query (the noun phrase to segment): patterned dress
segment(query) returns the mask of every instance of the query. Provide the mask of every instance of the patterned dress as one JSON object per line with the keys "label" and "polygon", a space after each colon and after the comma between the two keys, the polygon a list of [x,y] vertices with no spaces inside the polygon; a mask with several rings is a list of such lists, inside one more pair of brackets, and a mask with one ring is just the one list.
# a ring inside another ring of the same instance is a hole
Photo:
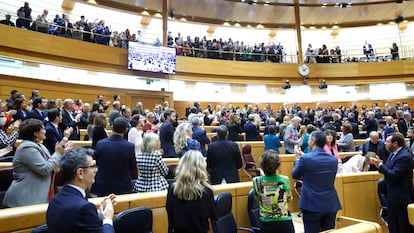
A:
{"label": "patterned dress", "polygon": [[161,154],[157,151],[152,152],[142,152],[137,155],[137,164],[139,172],[138,178],[134,186],[134,190],[137,192],[149,192],[165,190],[168,188],[168,184],[164,176],[168,174],[168,168],[162,159]]}

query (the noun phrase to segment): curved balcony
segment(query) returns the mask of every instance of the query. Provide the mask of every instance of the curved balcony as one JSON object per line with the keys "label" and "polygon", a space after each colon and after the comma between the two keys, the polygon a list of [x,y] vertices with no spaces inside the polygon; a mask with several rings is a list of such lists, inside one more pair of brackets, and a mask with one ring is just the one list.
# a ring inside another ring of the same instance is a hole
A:
{"label": "curved balcony", "polygon": [[[50,64],[96,71],[109,72],[130,75],[137,75],[147,77],[174,79],[178,80],[254,84],[282,85],[288,80],[293,84],[303,84],[305,79],[298,74],[298,64],[278,64],[267,62],[258,63],[254,62],[232,61],[219,60],[177,56],[177,75],[166,75],[132,71],[127,70],[127,50],[58,37],[1,25],[0,26],[0,56],[24,60],[42,64]],[[331,84],[356,84],[402,82],[412,81],[414,74],[414,61],[409,60],[390,62],[376,62],[325,64],[309,64],[311,71],[307,78],[308,85],[318,85],[322,79]]]}

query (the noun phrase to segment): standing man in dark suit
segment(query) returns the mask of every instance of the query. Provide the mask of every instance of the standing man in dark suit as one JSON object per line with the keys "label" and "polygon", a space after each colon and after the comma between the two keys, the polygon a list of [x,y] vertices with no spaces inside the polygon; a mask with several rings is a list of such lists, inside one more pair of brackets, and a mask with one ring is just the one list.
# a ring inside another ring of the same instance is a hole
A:
{"label": "standing man in dark suit", "polygon": [[242,167],[242,163],[241,154],[238,145],[234,142],[227,139],[228,131],[226,126],[220,125],[217,129],[217,135],[219,140],[210,144],[208,148],[207,155],[207,167],[211,176],[210,181],[211,184],[219,184],[223,182],[223,178],[226,183],[234,183],[240,181],[238,170]]}
{"label": "standing man in dark suit", "polygon": [[62,133],[61,129],[57,126],[62,122],[61,112],[56,108],[53,108],[48,111],[48,117],[49,121],[45,122],[46,138],[43,142],[44,146],[49,150],[50,154],[53,154],[55,151],[55,147],[56,143],[61,141],[62,139],[66,138],[67,141],[68,139],[71,134],[73,130],[73,128],[68,128]]}
{"label": "standing man in dark suit", "polygon": [[401,119],[398,123],[398,129],[401,134],[405,137],[407,136],[407,132],[408,130],[412,125],[411,121],[412,117],[411,113],[407,111],[403,113],[403,119]]}
{"label": "standing man in dark suit", "polygon": [[98,141],[95,152],[95,158],[99,169],[96,176],[96,181],[92,187],[91,192],[99,196],[105,196],[112,193],[119,194],[127,194],[132,192],[131,177],[131,173],[137,173],[137,168],[135,154],[135,145],[123,138],[127,129],[128,123],[124,117],[119,117],[114,120],[112,128],[112,136],[108,138]]}
{"label": "standing man in dark suit", "polygon": [[163,112],[164,116],[164,121],[160,127],[159,130],[160,141],[161,145],[161,149],[163,150],[163,153],[162,157],[165,158],[171,158],[178,157],[177,153],[175,152],[173,139],[175,130],[173,123],[175,123],[176,118],[176,114],[175,111],[167,110]]}
{"label": "standing man in dark suit", "polygon": [[35,97],[33,101],[33,108],[29,115],[29,118],[34,118],[42,121],[43,122],[44,122],[46,117],[48,116],[46,108],[47,102],[48,102],[47,99],[46,99],[42,97]]}
{"label": "standing man in dark suit", "polygon": [[413,159],[411,155],[405,147],[404,137],[399,133],[392,133],[387,138],[385,143],[386,149],[391,153],[385,163],[379,158],[372,158],[371,163],[377,167],[380,173],[384,174],[384,178],[386,193],[386,198],[388,202],[388,227],[390,233],[410,233],[414,232],[414,227],[409,222],[407,209],[407,205],[414,202],[414,193],[412,180],[413,178]]}
{"label": "standing man in dark suit", "polygon": [[60,162],[60,170],[62,177],[66,184],[63,188],[57,195],[53,197],[49,204],[46,215],[46,220],[49,233],[61,233],[84,232],[115,233],[114,229],[112,225],[112,219],[114,214],[114,210],[113,206],[116,202],[116,197],[113,193],[103,200],[98,211],[93,203],[88,202],[85,190],[89,189],[94,182],[95,175],[98,169],[92,158],[93,150],[81,147],[77,147],[65,152]]}
{"label": "standing man in dark suit", "polygon": [[378,126],[377,119],[375,117],[375,113],[373,111],[369,111],[367,114],[368,118],[367,122],[365,122],[365,126],[364,128],[367,132],[367,137],[372,131],[376,131],[378,130]]}
{"label": "standing man in dark suit", "polygon": [[248,120],[245,124],[243,128],[244,131],[246,135],[246,141],[255,141],[260,140],[260,132],[254,122],[254,116],[255,115],[251,114],[248,116]]}
{"label": "standing man in dark suit", "polygon": [[338,163],[337,159],[333,156],[325,152],[323,148],[326,143],[326,133],[319,131],[314,131],[311,135],[308,144],[313,151],[300,156],[296,162],[292,172],[292,177],[295,179],[302,179],[303,183],[302,190],[299,202],[299,206],[303,211],[303,218],[305,233],[316,233],[336,228],[335,227],[336,212],[342,208],[334,186],[334,183],[337,171]]}
{"label": "standing man in dark suit", "polygon": [[69,138],[69,140],[80,140],[80,132],[77,124],[78,124],[82,115],[82,111],[76,114],[74,106],[75,106],[75,102],[71,99],[65,99],[63,109],[61,110],[62,120],[61,124],[59,125],[62,132],[68,128],[72,128],[73,129],[72,133]]}
{"label": "standing man in dark suit", "polygon": [[203,155],[204,156],[206,156],[206,152],[205,145],[210,143],[210,139],[207,137],[206,132],[207,131],[202,128],[200,128],[200,119],[197,117],[193,117],[191,121],[192,127],[192,138],[196,140],[200,143],[200,148]]}

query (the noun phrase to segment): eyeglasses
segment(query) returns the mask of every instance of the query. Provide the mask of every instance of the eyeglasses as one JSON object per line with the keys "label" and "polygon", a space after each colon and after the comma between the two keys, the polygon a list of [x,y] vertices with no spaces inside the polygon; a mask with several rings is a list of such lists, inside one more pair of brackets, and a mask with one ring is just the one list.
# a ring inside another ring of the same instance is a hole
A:
{"label": "eyeglasses", "polygon": [[92,165],[84,167],[79,167],[84,169],[88,168],[91,168],[95,171],[99,170],[98,169],[98,167],[95,163],[94,165]]}

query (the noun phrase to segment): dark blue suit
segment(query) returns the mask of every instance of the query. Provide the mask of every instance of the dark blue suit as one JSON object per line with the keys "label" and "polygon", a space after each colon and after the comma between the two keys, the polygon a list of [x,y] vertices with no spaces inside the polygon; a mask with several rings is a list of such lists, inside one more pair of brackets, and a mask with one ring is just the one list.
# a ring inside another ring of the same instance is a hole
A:
{"label": "dark blue suit", "polygon": [[29,117],[32,118],[40,120],[43,122],[44,122],[46,117],[47,117],[47,110],[43,111],[42,114],[38,111],[35,109],[34,109],[29,113]]}
{"label": "dark blue suit", "polygon": [[48,232],[51,233],[90,233],[115,233],[113,226],[106,224],[102,225],[102,222],[98,216],[96,206],[84,198],[80,192],[71,186],[65,185],[61,191],[53,197],[49,204],[46,215],[46,220],[48,227]]}
{"label": "dark blue suit", "polygon": [[260,132],[257,128],[255,124],[254,125],[251,121],[247,121],[245,125],[244,126],[244,131],[246,134],[246,141],[255,141],[260,140]]}
{"label": "dark blue suit", "polygon": [[55,144],[63,139],[63,133],[61,132],[59,127],[57,128],[51,123],[50,122],[46,122],[45,131],[46,129],[46,138],[43,142],[43,145],[49,150],[50,154],[53,154],[55,151]]}
{"label": "dark blue suit", "polygon": [[385,185],[386,189],[386,198],[389,204],[388,219],[389,233],[403,233],[414,232],[414,227],[410,225],[408,220],[407,205],[410,203],[414,202],[414,193],[412,180],[413,178],[413,159],[410,153],[405,148],[401,148],[395,156],[389,155],[385,163],[379,167],[379,172],[384,174]]}
{"label": "dark blue suit", "polygon": [[135,149],[134,144],[129,142],[119,135],[113,134],[111,137],[98,141],[95,150],[95,158],[99,168],[95,178],[95,182],[91,188],[91,192],[99,196],[105,196],[112,193],[117,194],[126,194],[132,192],[131,177],[131,170],[136,173],[137,165],[136,166]]}
{"label": "dark blue suit", "polygon": [[241,154],[237,144],[235,142],[228,140],[222,140],[211,143],[209,146],[207,153],[207,167],[210,171],[210,184],[220,184],[223,178],[225,178],[227,183],[234,183],[240,181],[238,170],[242,165]]}
{"label": "dark blue suit", "polygon": [[[73,131],[69,138],[69,140],[79,140],[80,138],[80,132],[76,121],[72,120],[71,116],[69,115],[70,113],[64,109],[63,108],[61,112],[62,118],[62,122],[59,126],[62,132],[67,128],[70,127],[74,128],[73,129]],[[75,118],[75,117],[72,113],[72,117]]]}
{"label": "dark blue suit", "polygon": [[192,138],[196,140],[200,143],[200,148],[203,155],[204,156],[206,156],[206,152],[205,145],[210,143],[210,141],[206,134],[206,131],[203,129],[199,127],[193,127],[192,130],[193,131]]}
{"label": "dark blue suit", "polygon": [[336,191],[334,185],[338,164],[338,160],[333,156],[327,153],[321,148],[315,148],[312,152],[302,155],[296,162],[292,172],[292,177],[295,179],[302,179],[303,183],[302,190],[299,202],[299,206],[303,211],[303,216],[305,231],[305,233],[314,233],[334,228],[336,212],[342,208]]}
{"label": "dark blue suit", "polygon": [[165,158],[171,158],[178,157],[177,153],[175,152],[173,138],[175,130],[173,125],[167,121],[164,121],[159,129],[159,136],[160,138],[161,148],[163,151],[163,155],[161,155]]}

